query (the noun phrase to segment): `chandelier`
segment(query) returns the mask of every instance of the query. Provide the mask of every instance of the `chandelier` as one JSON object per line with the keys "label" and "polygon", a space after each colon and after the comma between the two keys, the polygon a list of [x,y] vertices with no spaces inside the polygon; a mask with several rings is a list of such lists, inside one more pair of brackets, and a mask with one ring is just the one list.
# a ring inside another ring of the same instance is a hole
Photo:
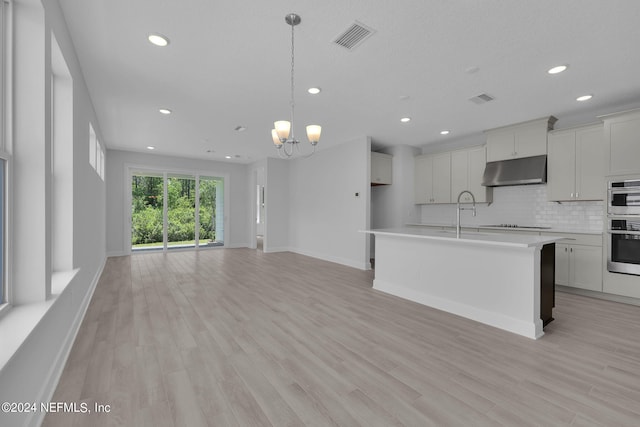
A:
{"label": "chandelier", "polygon": [[[294,27],[302,22],[300,16],[293,13],[291,13],[285,16],[286,23],[291,26],[291,57],[290,104],[291,112],[290,121],[283,120],[274,122],[274,129],[271,130],[273,142],[281,158],[292,157],[295,152],[299,152],[299,141],[295,138],[294,129],[294,112],[295,108],[294,93]],[[316,145],[319,141],[321,132],[321,126],[317,125],[306,125],[307,137],[312,147],[312,151],[308,156],[314,154]]]}

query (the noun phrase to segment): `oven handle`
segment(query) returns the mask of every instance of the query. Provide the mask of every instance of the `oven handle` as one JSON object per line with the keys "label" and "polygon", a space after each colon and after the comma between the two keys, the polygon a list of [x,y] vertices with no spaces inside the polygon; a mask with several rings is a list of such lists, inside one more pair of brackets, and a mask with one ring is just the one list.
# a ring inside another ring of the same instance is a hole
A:
{"label": "oven handle", "polygon": [[639,193],[640,191],[640,187],[627,187],[623,188],[609,188],[609,193],[614,194],[622,194]]}
{"label": "oven handle", "polygon": [[612,231],[613,230],[608,230],[607,233],[610,234],[619,234],[636,235],[640,236],[640,231],[629,231],[619,230],[621,231],[616,230]]}

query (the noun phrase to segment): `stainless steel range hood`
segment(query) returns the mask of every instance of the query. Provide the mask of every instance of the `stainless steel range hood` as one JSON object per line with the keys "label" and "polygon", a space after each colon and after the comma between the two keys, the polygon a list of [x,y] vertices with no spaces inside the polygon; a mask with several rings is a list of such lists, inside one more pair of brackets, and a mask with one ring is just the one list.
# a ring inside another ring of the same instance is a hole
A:
{"label": "stainless steel range hood", "polygon": [[488,162],[484,172],[482,185],[490,187],[521,185],[546,183],[546,162],[548,156],[544,155],[530,157]]}

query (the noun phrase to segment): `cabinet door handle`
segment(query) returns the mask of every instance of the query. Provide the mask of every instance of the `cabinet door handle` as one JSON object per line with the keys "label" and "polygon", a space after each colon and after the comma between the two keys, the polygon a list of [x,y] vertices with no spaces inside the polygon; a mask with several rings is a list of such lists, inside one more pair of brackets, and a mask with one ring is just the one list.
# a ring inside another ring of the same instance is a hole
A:
{"label": "cabinet door handle", "polygon": [[570,252],[572,253],[573,252],[573,248],[570,248]]}
{"label": "cabinet door handle", "polygon": [[569,249],[565,247],[564,249],[566,253],[568,250]]}
{"label": "cabinet door handle", "polygon": [[579,197],[579,193],[577,191],[575,194],[576,199],[577,198]]}

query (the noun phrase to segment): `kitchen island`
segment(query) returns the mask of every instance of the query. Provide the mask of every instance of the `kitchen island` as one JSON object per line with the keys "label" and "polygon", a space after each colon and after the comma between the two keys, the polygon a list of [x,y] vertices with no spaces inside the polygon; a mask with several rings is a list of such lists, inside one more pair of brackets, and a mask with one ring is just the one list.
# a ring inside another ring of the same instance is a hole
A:
{"label": "kitchen island", "polygon": [[557,237],[547,236],[516,234],[463,233],[458,239],[453,231],[412,228],[365,230],[375,236],[376,251],[374,289],[410,300],[534,339],[543,336],[543,326],[553,319],[551,313],[554,297],[554,275],[555,241],[562,240]]}

